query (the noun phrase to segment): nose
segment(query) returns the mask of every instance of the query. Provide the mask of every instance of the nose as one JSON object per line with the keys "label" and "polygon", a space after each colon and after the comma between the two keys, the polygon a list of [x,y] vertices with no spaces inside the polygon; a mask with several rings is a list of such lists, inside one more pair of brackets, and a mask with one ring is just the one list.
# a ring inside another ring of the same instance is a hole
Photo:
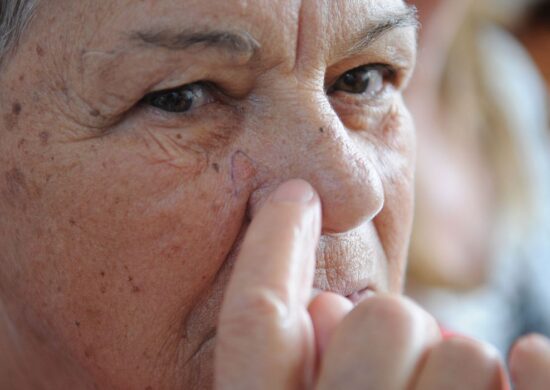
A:
{"label": "nose", "polygon": [[[374,146],[364,137],[347,129],[333,109],[325,94],[321,90],[322,98],[309,96],[295,96],[295,104],[277,109],[277,114],[272,113],[270,117],[275,127],[270,134],[276,134],[279,139],[270,144],[272,149],[279,151],[269,164],[272,177],[266,186],[251,198],[251,212],[255,209],[264,197],[283,181],[294,178],[300,178],[309,182],[319,193],[323,209],[323,234],[344,233],[374,218],[382,209],[384,201],[384,192],[381,177],[375,164],[376,158]],[[273,148],[274,144],[283,146]],[[266,148],[264,152],[269,153]]]}

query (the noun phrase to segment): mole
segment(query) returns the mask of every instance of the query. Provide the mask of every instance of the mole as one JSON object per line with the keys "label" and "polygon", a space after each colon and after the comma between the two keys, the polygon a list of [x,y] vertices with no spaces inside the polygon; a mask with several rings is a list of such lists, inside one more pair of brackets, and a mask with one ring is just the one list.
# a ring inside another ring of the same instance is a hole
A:
{"label": "mole", "polygon": [[14,102],[12,105],[12,113],[16,116],[20,114],[22,110],[22,107],[20,103],[18,102]]}

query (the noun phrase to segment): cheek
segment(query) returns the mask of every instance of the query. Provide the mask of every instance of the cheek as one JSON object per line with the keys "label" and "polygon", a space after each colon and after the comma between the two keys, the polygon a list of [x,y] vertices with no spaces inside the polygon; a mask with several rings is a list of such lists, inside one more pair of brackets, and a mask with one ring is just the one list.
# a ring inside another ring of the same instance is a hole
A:
{"label": "cheek", "polygon": [[[31,244],[21,248],[20,256],[28,260],[29,288],[45,298],[31,304],[51,325],[58,337],[74,339],[66,344],[75,346],[77,354],[87,361],[110,360],[109,352],[114,344],[121,349],[117,360],[134,359],[147,348],[152,357],[162,345],[158,339],[158,333],[174,334],[177,341],[186,316],[195,303],[213,282],[240,231],[246,211],[250,182],[255,174],[254,162],[243,152],[235,149],[226,153],[211,153],[208,158],[203,153],[185,152],[177,146],[159,153],[174,153],[170,162],[152,162],[146,158],[167,147],[166,139],[149,148],[138,142],[107,138],[96,141],[59,147],[52,162],[47,155],[41,172],[37,176],[48,177],[48,182],[43,181],[41,201],[32,206],[33,220],[25,223],[46,233],[49,240],[37,240],[30,236],[26,240]],[[12,180],[14,191],[23,188],[15,173]],[[131,329],[139,338],[128,340],[125,329]]]}
{"label": "cheek", "polygon": [[385,142],[381,144],[380,149],[377,153],[379,170],[384,188],[384,207],[375,220],[376,226],[388,259],[389,279],[389,284],[392,291],[397,292],[401,291],[404,277],[408,247],[412,226],[414,203],[414,189],[415,141],[414,126],[410,117],[404,107],[396,107],[386,119],[384,131]]}
{"label": "cheek", "polygon": [[209,167],[210,155],[208,150],[200,145],[190,143],[185,141],[180,132],[158,132],[146,129],[142,138],[143,146],[137,155],[143,160],[142,164],[149,166],[148,170],[160,169],[161,173],[166,170],[171,171],[171,175],[178,176],[183,180],[190,181],[206,171]]}

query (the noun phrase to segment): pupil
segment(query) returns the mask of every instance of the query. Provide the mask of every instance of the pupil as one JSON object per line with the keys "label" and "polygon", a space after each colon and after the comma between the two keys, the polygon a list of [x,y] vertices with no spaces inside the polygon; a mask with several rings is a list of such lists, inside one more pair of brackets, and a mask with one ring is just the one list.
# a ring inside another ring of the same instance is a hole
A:
{"label": "pupil", "polygon": [[346,87],[347,92],[356,93],[358,94],[363,93],[366,91],[369,85],[369,72],[365,72],[364,70],[355,70],[345,74],[342,80]]}
{"label": "pupil", "polygon": [[165,92],[160,95],[156,97],[152,100],[151,104],[156,107],[170,112],[181,112],[189,110],[191,108],[193,101],[193,92],[189,90],[175,90],[173,91]]}
{"label": "pupil", "polygon": [[348,85],[348,86],[352,86],[355,84],[356,80],[356,78],[354,74],[350,73],[346,73],[345,77],[344,78],[344,83]]}

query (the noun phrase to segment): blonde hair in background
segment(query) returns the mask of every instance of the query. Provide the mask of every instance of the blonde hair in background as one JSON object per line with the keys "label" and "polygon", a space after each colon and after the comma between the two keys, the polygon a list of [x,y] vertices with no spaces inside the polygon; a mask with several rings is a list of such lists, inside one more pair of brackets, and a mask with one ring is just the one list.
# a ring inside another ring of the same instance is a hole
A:
{"label": "blonde hair in background", "polygon": [[[439,129],[452,144],[463,145],[478,145],[491,178],[493,200],[491,225],[493,242],[487,242],[487,255],[494,256],[491,252],[499,242],[505,242],[507,248],[519,248],[540,221],[541,188],[538,184],[547,182],[545,167],[536,167],[537,161],[544,152],[544,123],[533,123],[533,109],[527,106],[527,113],[522,111],[526,106],[514,107],[525,95],[526,88],[522,88],[522,97],[512,97],[506,89],[512,90],[525,81],[531,87],[538,82],[535,69],[511,36],[497,26],[503,15],[492,15],[488,1],[477,1],[467,3],[461,22],[454,31],[444,48],[445,61],[442,71],[435,69],[440,76],[437,85],[437,109],[442,127]],[[410,281],[415,281],[425,285],[465,289],[476,287],[481,280],[472,282],[468,285],[456,284],[461,282],[449,280],[434,261],[444,262],[446,259],[435,259],[432,254],[431,241],[424,230],[425,222],[423,202],[417,202],[415,222],[411,243],[409,270]],[[510,66],[506,67],[501,58],[510,49]],[[493,266],[489,263],[499,259],[487,258],[485,273]],[[519,74],[509,67],[517,66],[521,67],[525,74]],[[544,95],[541,82],[540,96],[532,98],[541,100]],[[497,79],[502,72],[507,75],[501,80]],[[456,12],[444,15],[456,18]],[[543,155],[544,165],[546,166],[547,155]],[[434,23],[446,23],[443,19]],[[543,109],[535,108],[542,114]]]}
{"label": "blonde hair in background", "polygon": [[476,137],[487,154],[487,160],[493,173],[497,196],[497,208],[503,212],[512,213],[519,222],[528,220],[533,211],[529,209],[531,194],[527,171],[522,153],[514,139],[519,130],[512,127],[515,125],[508,120],[508,107],[503,106],[498,98],[493,95],[493,91],[486,76],[486,66],[479,42],[479,38],[488,24],[494,21],[493,15],[487,12],[491,9],[485,2],[475,2],[470,6],[465,19],[455,37],[448,54],[447,62],[440,86],[441,105],[445,113],[447,127],[442,131],[447,131],[451,137]]}

